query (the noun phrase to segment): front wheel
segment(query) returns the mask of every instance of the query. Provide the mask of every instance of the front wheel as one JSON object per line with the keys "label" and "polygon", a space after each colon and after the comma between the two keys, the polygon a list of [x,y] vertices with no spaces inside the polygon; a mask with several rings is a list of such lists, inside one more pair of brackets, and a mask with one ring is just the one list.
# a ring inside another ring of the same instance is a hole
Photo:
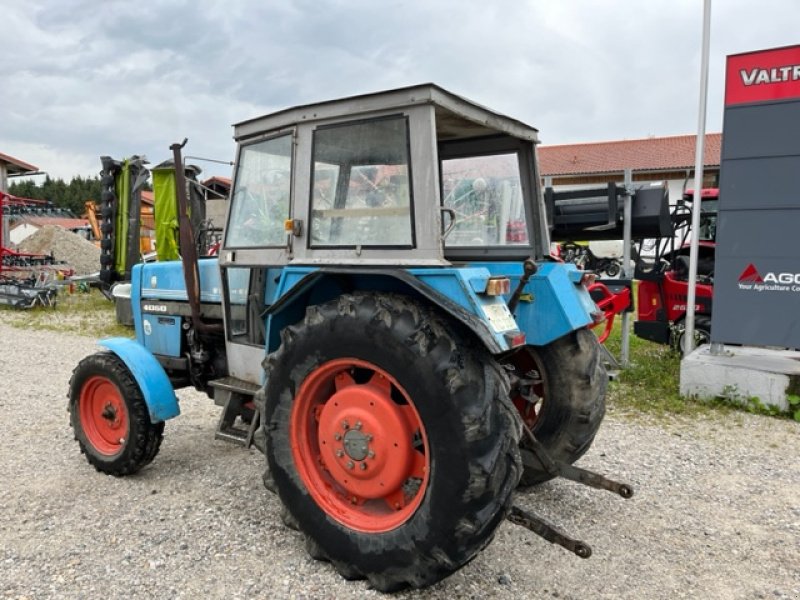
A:
{"label": "front wheel", "polygon": [[[696,348],[701,345],[710,343],[711,337],[711,318],[706,316],[698,315],[695,318],[694,344],[692,348]],[[685,321],[682,320],[673,330],[672,344],[676,351],[680,352],[682,356],[686,354],[686,348]]]}
{"label": "front wheel", "polygon": [[98,471],[117,476],[129,475],[138,471],[152,461],[158,452],[163,436],[164,422],[152,423],[140,388],[122,360],[111,352],[100,352],[83,359],[74,370],[70,381],[69,398],[69,413],[74,435],[87,459]]}
{"label": "front wheel", "polygon": [[487,544],[506,514],[520,474],[519,434],[508,398],[508,378],[487,353],[454,331],[450,324],[429,309],[400,295],[357,293],[308,309],[304,321],[283,331],[281,348],[266,359],[267,379],[263,396],[269,467],[282,502],[307,539],[307,548],[313,557],[330,561],[345,578],[366,578],[382,592],[431,585],[463,566]]}
{"label": "front wheel", "polygon": [[621,266],[618,262],[614,261],[610,261],[605,268],[605,272],[608,277],[613,278],[619,275],[621,270]]}

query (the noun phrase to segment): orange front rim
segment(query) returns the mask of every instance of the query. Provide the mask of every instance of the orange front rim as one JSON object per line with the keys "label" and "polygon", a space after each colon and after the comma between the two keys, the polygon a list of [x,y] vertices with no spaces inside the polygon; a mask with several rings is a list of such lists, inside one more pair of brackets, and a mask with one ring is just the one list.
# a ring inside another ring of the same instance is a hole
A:
{"label": "orange front rim", "polygon": [[101,376],[93,376],[87,380],[81,388],[78,407],[81,427],[88,443],[101,455],[112,456],[120,452],[124,445],[128,434],[128,415],[127,408],[117,386],[108,378]]}
{"label": "orange front rim", "polygon": [[374,533],[392,530],[410,519],[422,502],[428,485],[430,468],[428,442],[421,419],[409,395],[392,376],[376,365],[359,359],[346,358],[329,361],[319,366],[307,376],[296,394],[290,417],[290,439],[292,455],[300,477],[314,500],[327,515],[351,529]]}

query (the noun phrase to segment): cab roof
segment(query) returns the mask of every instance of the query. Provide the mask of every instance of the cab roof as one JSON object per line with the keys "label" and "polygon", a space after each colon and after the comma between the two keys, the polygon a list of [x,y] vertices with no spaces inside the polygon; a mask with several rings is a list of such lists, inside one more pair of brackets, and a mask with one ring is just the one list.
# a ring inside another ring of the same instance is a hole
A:
{"label": "cab roof", "polygon": [[450,92],[432,83],[413,86],[292,107],[259,117],[236,123],[234,136],[237,141],[272,131],[284,129],[303,123],[325,120],[345,119],[371,113],[394,110],[401,111],[409,107],[421,105],[432,105],[435,111],[437,140],[441,141],[463,139],[502,134],[538,143],[538,130],[520,121],[496,112]]}

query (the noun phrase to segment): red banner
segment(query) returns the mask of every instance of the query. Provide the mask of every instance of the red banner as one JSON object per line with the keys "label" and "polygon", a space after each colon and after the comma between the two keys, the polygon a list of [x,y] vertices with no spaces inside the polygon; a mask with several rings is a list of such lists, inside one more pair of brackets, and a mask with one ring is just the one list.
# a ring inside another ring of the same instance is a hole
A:
{"label": "red banner", "polygon": [[800,46],[780,48],[728,56],[727,60],[725,106],[738,104],[770,101],[794,98],[800,98]]}

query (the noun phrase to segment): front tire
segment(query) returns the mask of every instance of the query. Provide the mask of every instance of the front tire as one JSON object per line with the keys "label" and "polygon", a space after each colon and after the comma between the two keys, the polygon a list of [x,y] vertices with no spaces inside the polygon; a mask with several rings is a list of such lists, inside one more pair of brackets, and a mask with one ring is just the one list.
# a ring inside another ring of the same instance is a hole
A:
{"label": "front tire", "polygon": [[521,470],[518,448],[519,434],[509,402],[507,376],[484,350],[452,330],[449,323],[424,306],[398,295],[358,293],[307,309],[304,321],[283,331],[281,348],[266,359],[267,381],[263,394],[268,464],[282,502],[307,539],[306,547],[313,558],[329,560],[345,579],[368,578],[372,586],[383,591],[431,585],[460,568],[486,546],[508,510]]}
{"label": "front tire", "polygon": [[163,438],[164,422],[152,423],[140,388],[122,360],[111,352],[100,352],[83,359],[74,370],[70,381],[69,400],[70,422],[82,453],[98,471],[115,476],[132,475],[151,462],[158,452]]}
{"label": "front tire", "polygon": [[[514,391],[512,399],[523,420],[554,460],[567,464],[575,463],[590,447],[605,415],[605,398],[608,376],[600,360],[599,344],[595,335],[590,330],[582,329],[573,332],[543,347],[526,347],[512,357],[511,361],[515,374],[527,384]],[[527,440],[523,437],[521,447],[524,468],[520,483],[524,487],[535,485],[553,478],[527,447]]]}
{"label": "front tire", "polygon": [[[711,337],[711,321],[710,317],[699,315],[695,317],[694,348],[704,344],[709,344]],[[683,356],[686,354],[686,341],[685,320],[682,320],[678,326],[674,328],[673,339],[673,348]]]}
{"label": "front tire", "polygon": [[606,275],[610,278],[616,278],[620,273],[621,269],[621,265],[615,261],[610,261],[607,265],[605,271]]}

